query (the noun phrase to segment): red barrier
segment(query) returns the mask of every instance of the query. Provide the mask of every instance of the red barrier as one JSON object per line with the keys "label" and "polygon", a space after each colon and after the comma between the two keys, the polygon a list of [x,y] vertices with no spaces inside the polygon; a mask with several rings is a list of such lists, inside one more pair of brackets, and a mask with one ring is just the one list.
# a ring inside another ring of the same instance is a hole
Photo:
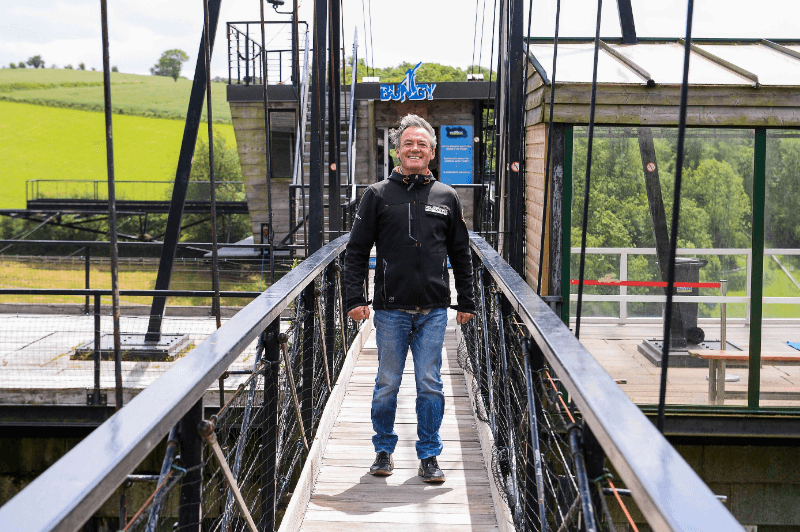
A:
{"label": "red barrier", "polygon": [[[666,287],[668,283],[664,282],[627,281],[615,281],[584,280],[583,284],[587,286],[589,285],[600,286],[620,286],[643,287]],[[720,288],[720,283],[700,283],[676,282],[673,287],[688,288]],[[579,283],[578,279],[572,279],[569,284],[578,285]]]}

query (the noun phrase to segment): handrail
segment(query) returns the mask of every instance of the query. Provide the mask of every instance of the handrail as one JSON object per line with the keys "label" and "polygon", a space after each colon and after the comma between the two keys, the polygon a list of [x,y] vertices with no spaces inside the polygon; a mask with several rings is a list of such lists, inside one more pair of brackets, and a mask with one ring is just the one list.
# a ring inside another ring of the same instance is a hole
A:
{"label": "handrail", "polygon": [[520,318],[552,368],[564,385],[611,462],[629,489],[652,529],[658,531],[743,531],[742,527],[699,477],[620,388],[549,307],[501,257],[486,241],[475,233],[470,232],[470,245]]}
{"label": "handrail", "polygon": [[309,69],[308,58],[310,41],[307,29],[305,37],[304,57],[303,62],[304,66],[299,93],[300,97],[299,108],[300,106],[300,119],[298,125],[298,132],[296,140],[295,155],[293,174],[293,184],[298,183],[298,172],[302,172],[303,158],[302,154],[305,137],[305,130],[307,115],[307,107],[309,84]]}
{"label": "handrail", "polygon": [[320,249],[249,304],[98,428],[0,509],[0,521],[4,530],[47,531],[74,531],[81,527],[90,515],[99,509],[109,496],[159,443],[169,431],[203,396],[245,348],[253,342],[315,277],[344,250],[350,235],[344,235]]}

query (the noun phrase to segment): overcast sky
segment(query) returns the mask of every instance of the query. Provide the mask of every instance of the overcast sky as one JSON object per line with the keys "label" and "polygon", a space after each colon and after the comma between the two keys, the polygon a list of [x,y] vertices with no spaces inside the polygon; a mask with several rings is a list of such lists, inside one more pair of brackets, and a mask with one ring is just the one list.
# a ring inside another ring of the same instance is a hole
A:
{"label": "overcast sky", "polygon": [[[464,68],[481,58],[481,65],[490,66],[492,21],[496,0],[404,0],[398,3],[375,0],[343,0],[345,45],[350,56],[354,30],[359,32],[359,56],[379,67],[392,66],[404,61],[436,62]],[[36,54],[42,55],[48,67],[85,62],[88,68],[102,69],[99,0],[2,0],[3,12],[0,22],[0,65],[23,61]],[[110,59],[122,72],[146,74],[164,50],[178,48],[185,50],[191,58],[182,73],[190,77],[196,59],[202,26],[202,0],[109,0]],[[696,0],[694,37],[769,38],[800,38],[800,0]],[[679,37],[685,34],[686,0],[632,0],[638,36]],[[212,75],[227,77],[225,21],[259,20],[259,0],[222,0],[222,10],[217,38],[217,51],[212,62]],[[597,0],[562,0],[561,36],[594,36]],[[534,0],[531,35],[553,37],[555,0]],[[601,36],[620,36],[615,0],[606,0],[603,4]],[[300,19],[313,22],[313,0],[301,0]],[[266,20],[283,20],[288,16],[276,14],[268,4],[266,11]],[[483,30],[483,49],[473,44],[481,40],[481,22]],[[478,14],[478,34],[475,38],[476,10]],[[523,25],[527,26],[527,7]]]}

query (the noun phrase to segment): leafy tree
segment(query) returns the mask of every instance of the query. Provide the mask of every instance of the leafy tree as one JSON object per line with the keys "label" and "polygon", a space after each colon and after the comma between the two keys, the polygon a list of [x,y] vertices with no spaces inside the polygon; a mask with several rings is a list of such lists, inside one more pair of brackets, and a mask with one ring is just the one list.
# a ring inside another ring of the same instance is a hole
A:
{"label": "leafy tree", "polygon": [[17,66],[19,67],[17,68],[22,68],[22,69],[26,68],[26,66],[24,62],[20,61]]}
{"label": "leafy tree", "polygon": [[182,64],[188,60],[188,55],[183,51],[179,49],[172,49],[164,52],[157,63],[150,69],[151,75],[164,76],[171,76],[176,82],[180,75]]}
{"label": "leafy tree", "polygon": [[69,65],[65,65],[64,69],[74,70],[72,69],[74,69],[72,65],[70,63]]}
{"label": "leafy tree", "polygon": [[111,71],[114,72],[119,72],[119,70],[117,66],[112,66],[112,67]]}
{"label": "leafy tree", "polygon": [[85,71],[86,69],[85,63],[82,62],[78,64],[78,70],[80,70]]}
{"label": "leafy tree", "polygon": [[42,55],[36,55],[31,57],[27,60],[26,64],[34,68],[45,68],[45,63],[41,56]]}
{"label": "leafy tree", "polygon": [[12,63],[10,63],[8,68],[15,69],[17,68],[16,64]]}

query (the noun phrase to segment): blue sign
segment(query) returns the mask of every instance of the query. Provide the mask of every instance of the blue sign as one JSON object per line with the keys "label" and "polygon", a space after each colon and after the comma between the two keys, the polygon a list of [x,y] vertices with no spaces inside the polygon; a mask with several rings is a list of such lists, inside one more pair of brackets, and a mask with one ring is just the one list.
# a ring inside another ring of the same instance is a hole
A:
{"label": "blue sign", "polygon": [[396,101],[403,102],[407,100],[415,101],[422,100],[432,100],[436,84],[417,84],[415,80],[416,72],[422,64],[422,61],[414,67],[408,70],[404,79],[400,84],[381,84],[380,89],[380,97],[381,101]]}
{"label": "blue sign", "polygon": [[473,182],[473,126],[440,126],[440,182],[447,184],[469,184]]}

